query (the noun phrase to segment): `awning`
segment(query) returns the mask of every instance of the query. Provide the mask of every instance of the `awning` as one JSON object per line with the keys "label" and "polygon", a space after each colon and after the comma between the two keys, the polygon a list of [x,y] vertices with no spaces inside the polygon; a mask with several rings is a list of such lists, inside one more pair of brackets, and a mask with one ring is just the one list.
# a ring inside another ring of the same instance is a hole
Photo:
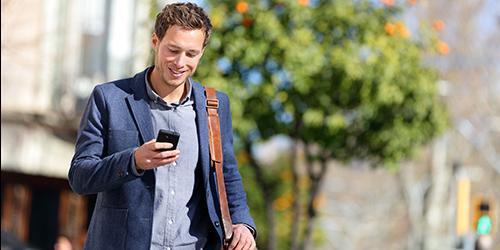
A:
{"label": "awning", "polygon": [[74,152],[74,144],[57,136],[52,129],[36,124],[12,123],[2,121],[1,128],[1,170],[5,171],[59,178],[67,178],[69,168],[71,159]]}

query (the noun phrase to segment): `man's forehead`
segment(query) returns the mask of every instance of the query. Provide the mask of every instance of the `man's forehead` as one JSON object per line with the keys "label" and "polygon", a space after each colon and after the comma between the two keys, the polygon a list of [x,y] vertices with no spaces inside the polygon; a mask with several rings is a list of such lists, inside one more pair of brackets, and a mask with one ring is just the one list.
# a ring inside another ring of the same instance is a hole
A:
{"label": "man's forehead", "polygon": [[205,34],[202,29],[188,29],[178,26],[171,26],[167,31],[162,39],[165,44],[176,47],[181,48],[186,48],[200,50],[203,48],[203,44],[205,36]]}

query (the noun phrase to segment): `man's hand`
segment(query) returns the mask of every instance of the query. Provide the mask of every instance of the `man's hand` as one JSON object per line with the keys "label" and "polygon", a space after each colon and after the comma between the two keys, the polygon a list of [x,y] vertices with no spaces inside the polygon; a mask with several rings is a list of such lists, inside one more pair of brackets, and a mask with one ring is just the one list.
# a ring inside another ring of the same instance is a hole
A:
{"label": "man's hand", "polygon": [[233,225],[233,234],[232,238],[231,243],[229,246],[229,250],[254,250],[256,246],[255,240],[249,228],[243,224],[237,224]]}
{"label": "man's hand", "polygon": [[157,167],[175,162],[179,158],[180,150],[166,150],[172,148],[173,145],[170,143],[164,143],[158,142],[154,139],[140,146],[134,153],[135,162],[137,170],[147,170],[152,169]]}

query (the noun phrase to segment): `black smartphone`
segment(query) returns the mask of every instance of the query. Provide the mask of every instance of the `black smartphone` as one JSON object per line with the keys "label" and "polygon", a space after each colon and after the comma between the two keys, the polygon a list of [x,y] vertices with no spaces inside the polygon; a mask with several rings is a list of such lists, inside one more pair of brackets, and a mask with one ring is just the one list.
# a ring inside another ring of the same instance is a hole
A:
{"label": "black smartphone", "polygon": [[164,129],[160,129],[157,137],[156,142],[167,142],[172,144],[174,146],[171,148],[167,150],[173,150],[177,148],[177,146],[180,136],[181,135],[177,132]]}

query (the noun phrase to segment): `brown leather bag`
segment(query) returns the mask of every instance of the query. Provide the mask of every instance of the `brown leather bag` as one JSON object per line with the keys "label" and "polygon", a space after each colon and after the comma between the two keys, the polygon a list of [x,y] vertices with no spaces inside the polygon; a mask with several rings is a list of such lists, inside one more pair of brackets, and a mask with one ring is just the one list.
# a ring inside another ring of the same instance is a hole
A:
{"label": "brown leather bag", "polygon": [[224,236],[223,245],[223,249],[227,249],[230,243],[233,234],[231,217],[229,212],[226,192],[223,171],[222,169],[223,157],[221,142],[221,138],[219,118],[217,110],[219,106],[219,103],[216,94],[216,90],[212,88],[206,87],[205,92],[207,98],[206,103],[208,116],[209,140],[210,156],[211,166],[215,168],[216,174],[217,188],[219,199],[220,209],[222,217],[222,224]]}

